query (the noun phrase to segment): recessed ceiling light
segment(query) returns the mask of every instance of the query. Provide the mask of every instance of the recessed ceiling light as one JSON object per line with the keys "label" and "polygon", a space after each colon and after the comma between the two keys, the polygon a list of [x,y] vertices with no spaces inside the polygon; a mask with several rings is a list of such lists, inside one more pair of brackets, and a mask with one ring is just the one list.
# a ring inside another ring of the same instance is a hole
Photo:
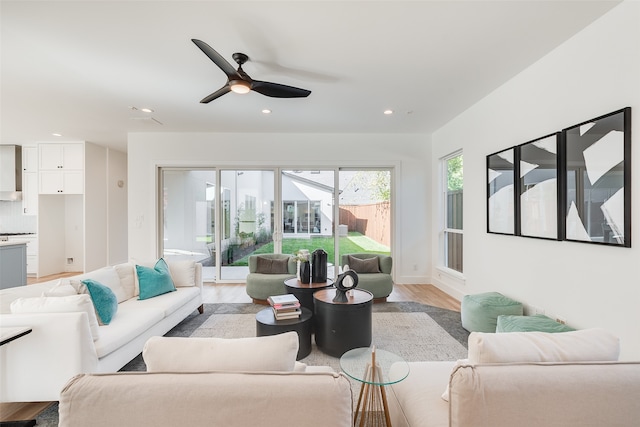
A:
{"label": "recessed ceiling light", "polygon": [[52,133],[52,136],[59,137],[60,137],[63,135],[59,133]]}
{"label": "recessed ceiling light", "polygon": [[264,114],[270,114],[272,111],[269,109],[263,109],[261,112]]}
{"label": "recessed ceiling light", "polygon": [[155,111],[152,109],[146,108],[142,108],[141,111],[147,113],[151,113]]}
{"label": "recessed ceiling light", "polygon": [[383,113],[386,115],[390,115],[393,114],[393,110],[389,109],[385,109]]}

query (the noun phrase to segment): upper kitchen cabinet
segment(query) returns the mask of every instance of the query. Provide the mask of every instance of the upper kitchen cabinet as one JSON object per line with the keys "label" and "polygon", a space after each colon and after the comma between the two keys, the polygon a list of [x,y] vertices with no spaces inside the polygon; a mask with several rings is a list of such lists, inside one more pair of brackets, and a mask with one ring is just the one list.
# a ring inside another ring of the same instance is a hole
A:
{"label": "upper kitchen cabinet", "polygon": [[40,155],[39,158],[39,170],[55,170],[59,169],[72,170],[84,170],[84,143],[51,143],[49,144],[39,144]]}
{"label": "upper kitchen cabinet", "polygon": [[39,144],[39,194],[84,194],[84,188],[85,143],[51,143],[49,144]]}

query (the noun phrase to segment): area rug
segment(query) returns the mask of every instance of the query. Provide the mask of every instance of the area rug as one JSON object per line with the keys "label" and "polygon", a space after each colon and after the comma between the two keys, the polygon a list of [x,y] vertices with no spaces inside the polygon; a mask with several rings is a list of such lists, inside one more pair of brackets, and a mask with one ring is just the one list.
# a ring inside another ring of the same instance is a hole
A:
{"label": "area rug", "polygon": [[[372,331],[373,343],[378,348],[389,350],[401,356],[408,361],[456,360],[466,357],[468,333],[461,325],[460,313],[413,302],[391,302],[373,305]],[[214,337],[227,338],[254,337],[256,333],[255,313],[266,307],[248,303],[239,304],[205,304],[204,314],[200,315],[195,312],[165,335],[173,337]],[[300,362],[313,366],[329,366],[340,372],[339,359],[322,353],[312,341],[312,352]],[[38,426],[51,427],[57,426],[57,405],[55,404],[37,416]],[[140,354],[120,370],[125,371],[145,371],[146,367]],[[354,390],[360,387],[354,384]]]}

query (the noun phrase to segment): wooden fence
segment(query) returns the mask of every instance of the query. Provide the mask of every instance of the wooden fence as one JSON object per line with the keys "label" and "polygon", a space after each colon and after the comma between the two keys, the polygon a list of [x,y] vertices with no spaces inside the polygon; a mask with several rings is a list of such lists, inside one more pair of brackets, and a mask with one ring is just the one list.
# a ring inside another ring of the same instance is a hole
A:
{"label": "wooden fence", "polygon": [[386,246],[390,246],[390,206],[389,202],[379,202],[381,203],[362,205],[341,205],[339,211],[339,224],[348,226],[348,231],[356,231]]}

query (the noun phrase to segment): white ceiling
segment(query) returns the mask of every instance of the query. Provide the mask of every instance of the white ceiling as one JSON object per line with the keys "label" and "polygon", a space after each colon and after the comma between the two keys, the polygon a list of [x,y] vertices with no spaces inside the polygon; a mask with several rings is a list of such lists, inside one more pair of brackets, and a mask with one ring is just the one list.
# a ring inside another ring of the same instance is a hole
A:
{"label": "white ceiling", "polygon": [[[431,133],[615,6],[618,1],[520,1],[200,1],[1,1],[1,143],[6,144],[58,140],[85,140],[126,151],[127,132]],[[232,63],[232,52],[245,52],[252,60],[243,67],[252,78],[311,89],[309,98],[274,99],[253,92],[246,95],[230,93],[206,105],[198,101],[226,83],[226,76],[190,41],[194,37],[206,42]],[[387,108],[395,110],[391,117],[381,114]],[[141,113],[143,107],[155,109],[151,114]],[[274,111],[269,115],[260,114],[263,107]]]}

